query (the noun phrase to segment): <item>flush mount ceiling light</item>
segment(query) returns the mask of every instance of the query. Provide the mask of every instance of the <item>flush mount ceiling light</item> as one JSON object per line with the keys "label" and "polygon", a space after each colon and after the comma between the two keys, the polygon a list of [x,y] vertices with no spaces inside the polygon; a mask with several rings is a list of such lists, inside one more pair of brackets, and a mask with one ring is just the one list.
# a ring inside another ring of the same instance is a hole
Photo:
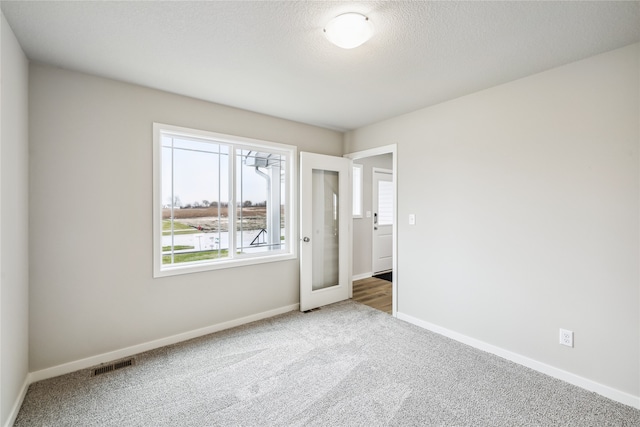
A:
{"label": "flush mount ceiling light", "polygon": [[324,29],[324,33],[328,40],[340,47],[346,49],[351,49],[359,46],[368,40],[373,34],[373,26],[370,20],[365,16],[354,12],[339,15],[327,23]]}

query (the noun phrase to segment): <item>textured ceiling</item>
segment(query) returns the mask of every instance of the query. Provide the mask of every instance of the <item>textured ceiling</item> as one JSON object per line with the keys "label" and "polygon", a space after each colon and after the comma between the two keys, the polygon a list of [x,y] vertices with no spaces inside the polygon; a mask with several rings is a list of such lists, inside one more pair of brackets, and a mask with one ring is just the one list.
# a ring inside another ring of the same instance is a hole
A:
{"label": "textured ceiling", "polygon": [[[302,122],[340,130],[348,130],[503,83],[602,52],[640,41],[640,1],[614,2],[446,2],[408,1],[345,2],[327,1],[222,1],[134,2],[1,1],[0,7],[29,59]],[[333,17],[350,10],[366,14],[376,27],[373,39],[358,48],[346,51],[330,44],[322,34],[322,26]]]}

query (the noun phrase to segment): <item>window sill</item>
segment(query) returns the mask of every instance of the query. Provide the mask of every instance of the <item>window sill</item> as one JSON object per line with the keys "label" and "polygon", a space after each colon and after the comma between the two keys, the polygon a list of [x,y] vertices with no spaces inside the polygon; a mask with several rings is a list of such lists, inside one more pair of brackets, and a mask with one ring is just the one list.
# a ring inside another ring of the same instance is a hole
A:
{"label": "window sill", "polygon": [[259,257],[249,257],[237,259],[213,262],[199,262],[185,263],[168,267],[164,267],[159,270],[154,271],[154,278],[158,278],[211,271],[232,268],[289,260],[297,258],[295,254],[286,253],[269,256],[260,255]]}

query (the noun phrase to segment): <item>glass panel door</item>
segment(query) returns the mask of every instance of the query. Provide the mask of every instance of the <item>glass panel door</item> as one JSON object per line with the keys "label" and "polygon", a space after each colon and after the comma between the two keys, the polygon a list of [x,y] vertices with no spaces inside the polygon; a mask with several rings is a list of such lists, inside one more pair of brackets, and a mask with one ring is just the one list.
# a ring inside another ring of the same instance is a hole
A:
{"label": "glass panel door", "polygon": [[351,167],[351,160],[344,158],[302,152],[300,158],[300,231],[300,309],[304,311],[324,305],[347,299],[349,295],[350,285],[349,228],[351,212],[351,197],[349,175]]}
{"label": "glass panel door", "polygon": [[338,172],[314,169],[312,173],[313,197],[312,225],[313,229],[312,250],[313,255],[312,274],[312,291],[339,285],[339,218],[338,214],[339,206],[339,177]]}

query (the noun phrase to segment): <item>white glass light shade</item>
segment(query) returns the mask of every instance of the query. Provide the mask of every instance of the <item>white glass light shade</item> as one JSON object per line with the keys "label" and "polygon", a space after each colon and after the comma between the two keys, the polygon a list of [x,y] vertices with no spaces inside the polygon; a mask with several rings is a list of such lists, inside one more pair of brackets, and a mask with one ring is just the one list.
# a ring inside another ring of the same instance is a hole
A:
{"label": "white glass light shade", "polygon": [[324,31],[325,35],[329,41],[338,46],[345,49],[351,49],[359,46],[368,40],[373,34],[373,26],[370,20],[361,14],[352,12],[340,15],[333,19],[325,26]]}

